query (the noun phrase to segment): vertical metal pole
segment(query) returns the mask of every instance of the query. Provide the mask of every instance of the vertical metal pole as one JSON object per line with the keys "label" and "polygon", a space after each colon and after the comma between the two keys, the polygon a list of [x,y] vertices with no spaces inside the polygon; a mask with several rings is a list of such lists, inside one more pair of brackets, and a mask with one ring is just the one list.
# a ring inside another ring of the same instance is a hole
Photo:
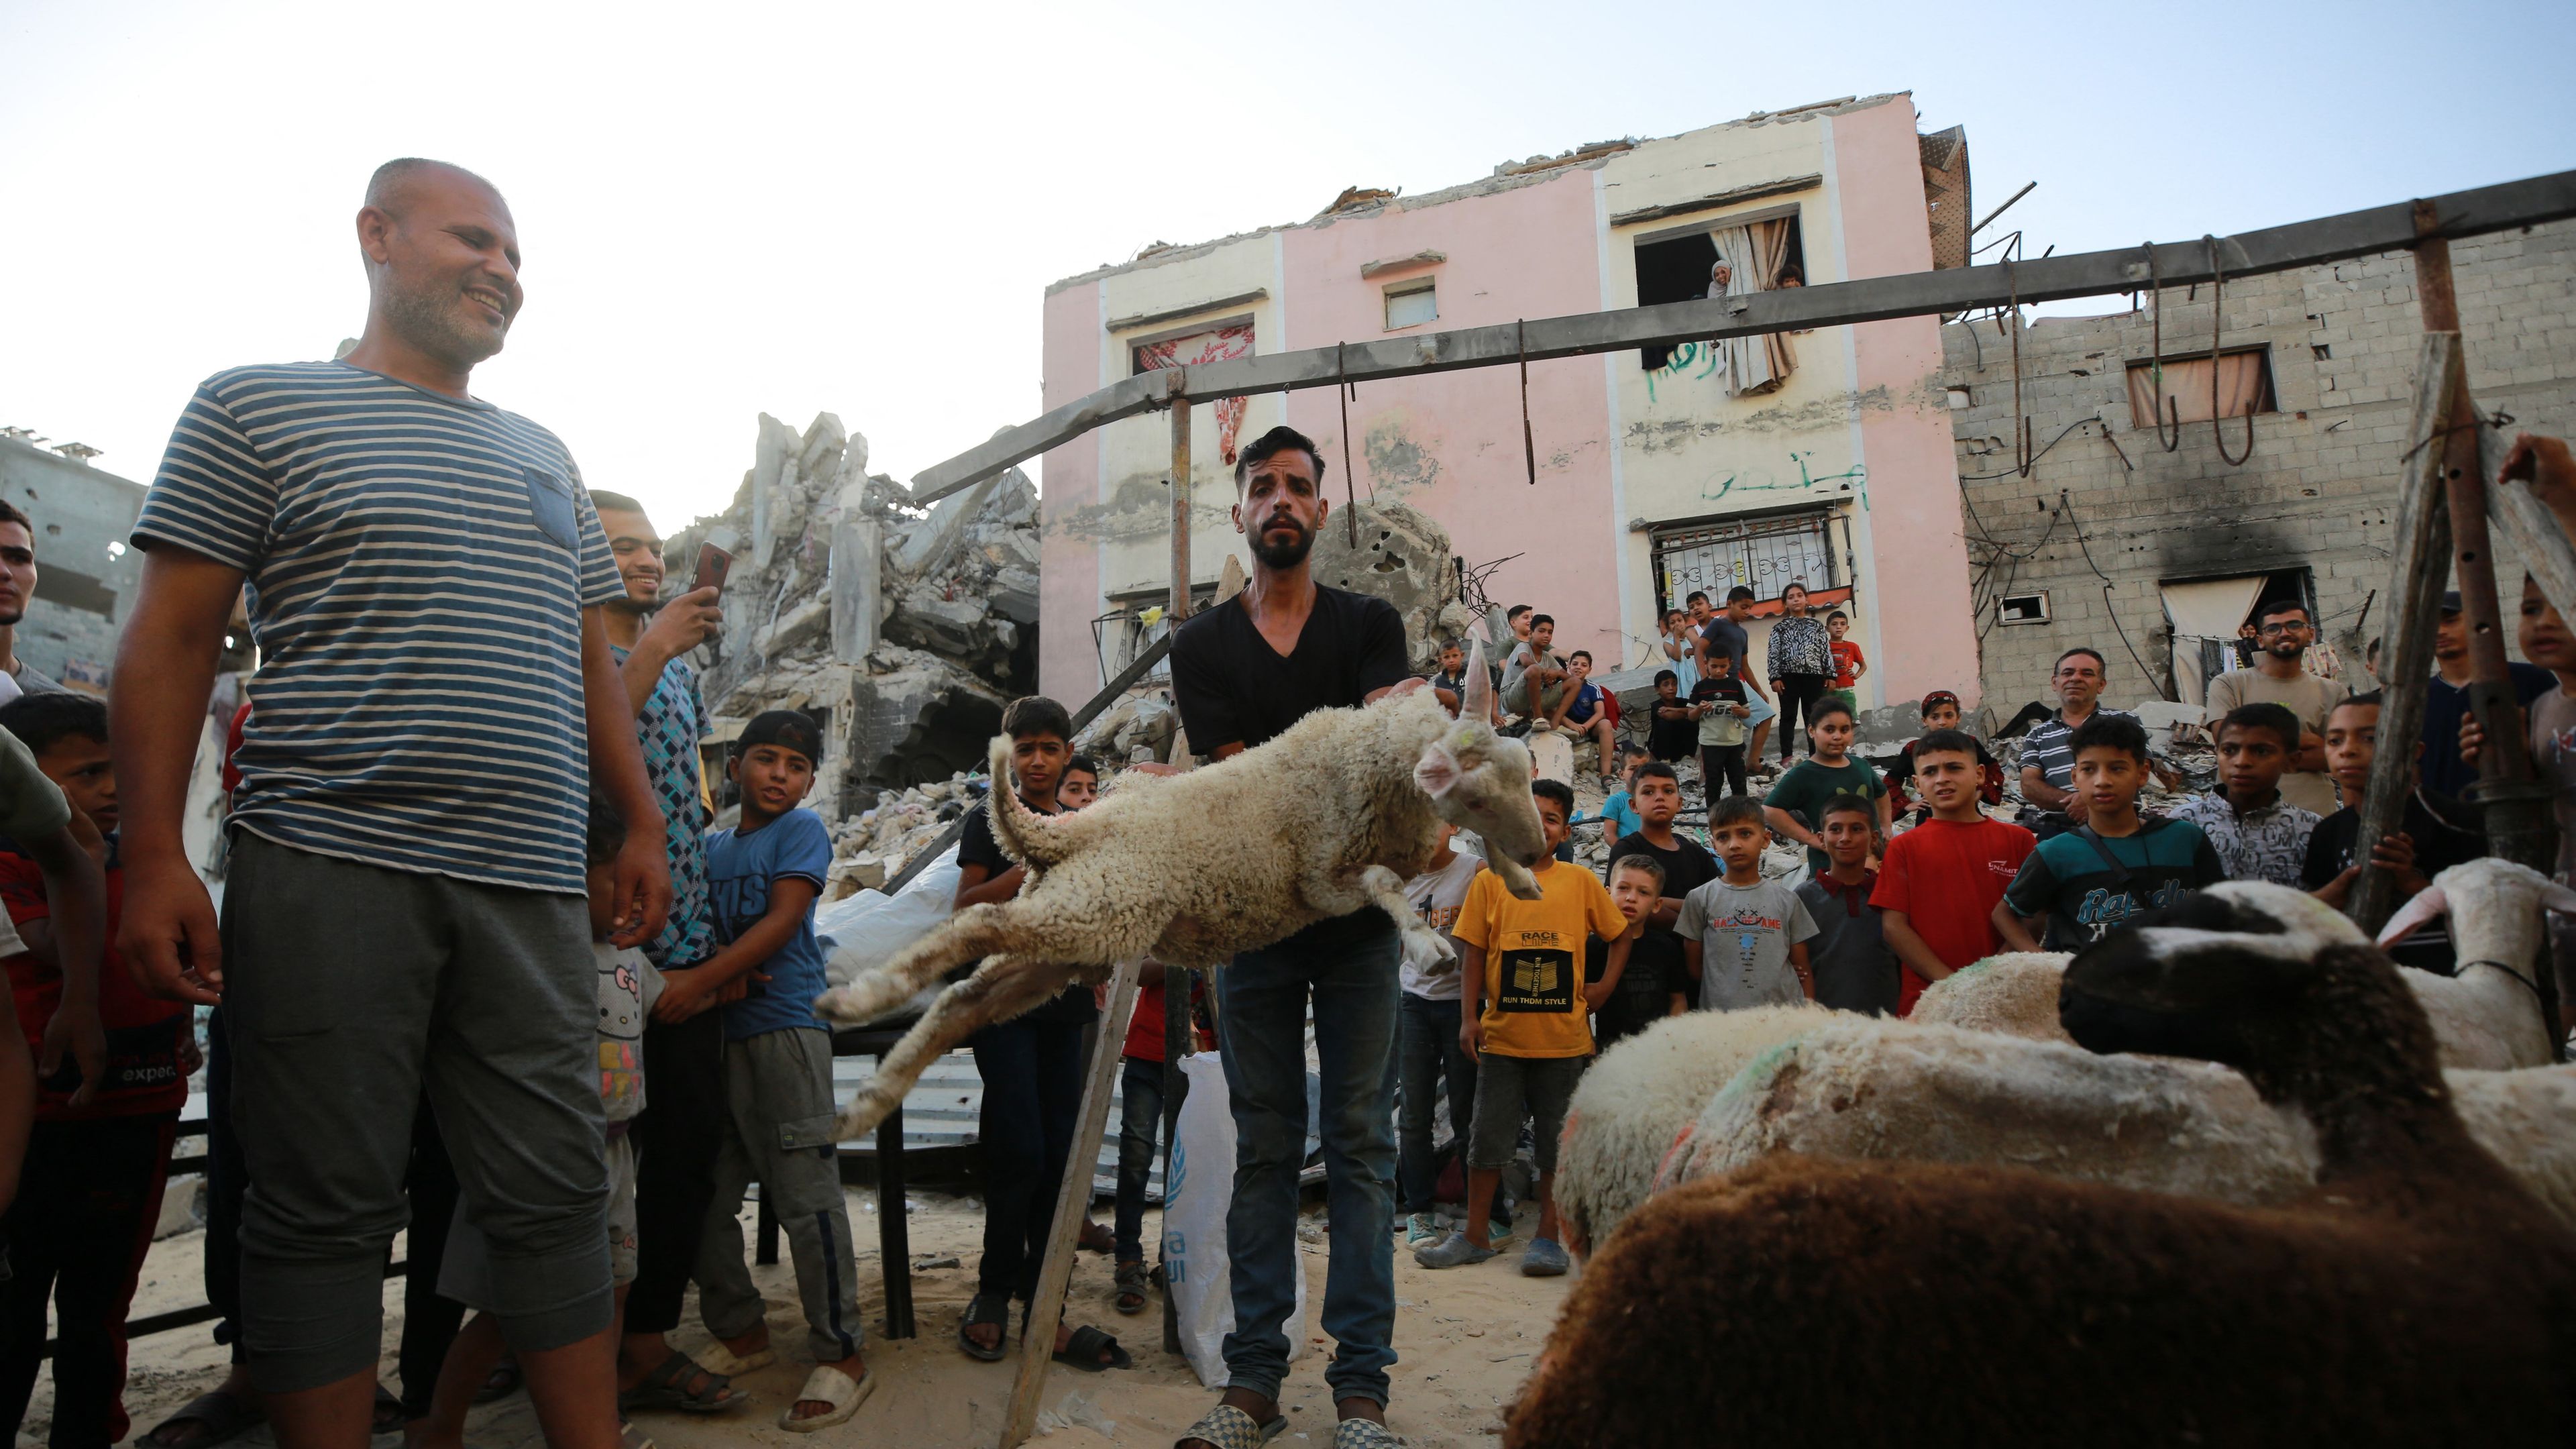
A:
{"label": "vertical metal pole", "polygon": [[[1167,1222],[1174,1184],[1172,1169],[1184,1081],[1179,1062],[1189,1053],[1193,1037],[1191,1012],[1194,975],[1189,969],[1165,965],[1162,978],[1165,1018],[1162,1082],[1163,1220]],[[1162,1303],[1162,1334],[1165,1351],[1181,1352],[1177,1310],[1168,1274],[1167,1240],[1159,1230],[1157,1260],[1165,1266]]]}
{"label": "vertical metal pole", "polygon": [[1167,625],[1175,631],[1189,613],[1192,560],[1191,536],[1192,474],[1191,404],[1182,389],[1186,374],[1175,368],[1170,409],[1173,520],[1171,550],[1171,588],[1167,611]]}

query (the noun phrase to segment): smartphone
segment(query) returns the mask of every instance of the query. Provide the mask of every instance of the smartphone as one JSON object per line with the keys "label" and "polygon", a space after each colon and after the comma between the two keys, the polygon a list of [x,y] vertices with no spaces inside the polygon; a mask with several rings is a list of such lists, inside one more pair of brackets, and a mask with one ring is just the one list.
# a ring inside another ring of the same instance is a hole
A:
{"label": "smartphone", "polygon": [[725,582],[732,558],[726,551],[710,543],[701,545],[698,557],[695,576],[690,586],[691,592],[712,587],[720,590]]}

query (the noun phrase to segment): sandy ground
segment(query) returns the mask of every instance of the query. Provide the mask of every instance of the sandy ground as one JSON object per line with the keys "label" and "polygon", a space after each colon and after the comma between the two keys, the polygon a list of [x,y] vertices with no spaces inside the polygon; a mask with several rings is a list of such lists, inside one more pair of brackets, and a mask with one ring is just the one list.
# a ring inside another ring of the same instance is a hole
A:
{"label": "sandy ground", "polygon": [[[850,1423],[810,1436],[777,1429],[774,1417],[795,1395],[807,1369],[790,1264],[754,1270],[772,1306],[769,1322],[783,1362],[741,1380],[756,1401],[730,1415],[653,1414],[637,1420],[663,1447],[697,1449],[751,1442],[808,1445],[985,1446],[995,1442],[1018,1362],[981,1363],[962,1355],[953,1339],[972,1287],[982,1220],[976,1200],[916,1194],[910,1232],[915,1261],[954,1257],[962,1264],[914,1274],[918,1338],[884,1340],[873,1191],[852,1189],[850,1204],[871,1341],[865,1353],[881,1384]],[[1396,1253],[1398,1313],[1390,1424],[1412,1444],[1427,1449],[1492,1443],[1501,1411],[1524,1379],[1572,1280],[1522,1278],[1516,1248],[1483,1265],[1434,1273],[1419,1269],[1399,1242]],[[1132,1319],[1115,1313],[1109,1258],[1084,1252],[1076,1268],[1067,1321],[1100,1325],[1136,1353],[1136,1369],[1093,1375],[1054,1365],[1040,1404],[1077,1424],[1042,1435],[1049,1445],[1166,1445],[1215,1400],[1178,1354],[1161,1351],[1159,1305]],[[228,1355],[201,1325],[136,1342],[126,1402],[138,1434],[222,1378]],[[1318,1241],[1300,1243],[1308,1280],[1308,1352],[1295,1363],[1283,1398],[1292,1426],[1282,1445],[1328,1444],[1334,1415],[1323,1377],[1329,1346],[1317,1326],[1325,1280],[1326,1248]],[[202,1233],[189,1232],[154,1245],[134,1306],[138,1315],[202,1302]],[[516,1449],[541,1443],[524,1395],[476,1410],[467,1437],[474,1449]],[[50,1415],[51,1384],[40,1381],[19,1444],[41,1444]],[[390,1379],[402,1297],[398,1284],[388,1286],[384,1371]],[[692,1314],[677,1340],[685,1348],[705,1342]],[[234,1442],[250,1447],[274,1443],[264,1427]],[[1311,1207],[1304,1220],[1315,1237],[1323,1218]]]}

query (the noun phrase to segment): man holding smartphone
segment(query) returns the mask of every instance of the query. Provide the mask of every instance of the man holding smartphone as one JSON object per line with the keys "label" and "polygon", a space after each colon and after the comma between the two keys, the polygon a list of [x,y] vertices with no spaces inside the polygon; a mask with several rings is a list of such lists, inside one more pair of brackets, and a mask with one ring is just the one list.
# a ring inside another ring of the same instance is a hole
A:
{"label": "man holding smartphone", "polygon": [[[624,495],[594,489],[592,495],[626,594],[603,610],[606,633],[635,716],[647,776],[668,823],[666,849],[674,896],[667,926],[645,949],[670,984],[680,983],[717,949],[708,887],[699,749],[710,722],[695,671],[685,658],[721,627],[720,588],[704,578],[664,603],[663,544],[639,503]],[[710,1194],[724,1111],[721,1013],[704,1007],[684,1021],[649,1020],[641,1041],[652,1098],[636,1122],[638,1270],[625,1311],[619,1370],[620,1392],[663,1407],[748,1402],[727,1388],[731,1370],[719,1343],[708,1351],[720,1364],[716,1371],[670,1347],[665,1335],[678,1326]],[[704,1005],[740,997],[747,977]]]}

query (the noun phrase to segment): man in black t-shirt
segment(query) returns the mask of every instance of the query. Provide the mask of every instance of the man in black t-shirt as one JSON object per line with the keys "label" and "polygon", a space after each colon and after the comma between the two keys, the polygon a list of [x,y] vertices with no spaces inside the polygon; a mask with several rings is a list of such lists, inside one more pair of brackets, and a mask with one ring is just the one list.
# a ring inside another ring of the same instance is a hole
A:
{"label": "man in black t-shirt", "polygon": [[[1238,1140],[1227,1246],[1237,1326],[1223,1344],[1230,1383],[1219,1406],[1184,1434],[1179,1449],[1217,1449],[1217,1434],[1262,1436],[1275,1421],[1290,1345],[1282,1326],[1293,1311],[1299,1262],[1296,1201],[1308,1118],[1304,1034],[1310,1004],[1321,1067],[1320,1127],[1327,1151],[1330,1269],[1321,1322],[1338,1344],[1326,1377],[1341,1417],[1383,1422],[1394,1317],[1393,1242],[1395,1158],[1391,1063],[1397,1041],[1400,951],[1396,923],[1373,906],[1231,959],[1219,976],[1221,1055]],[[1252,546],[1253,568],[1245,590],[1182,624],[1171,654],[1174,695],[1191,746],[1217,762],[1271,740],[1317,709],[1352,707],[1423,683],[1409,676],[1402,622],[1386,601],[1316,584],[1307,557],[1331,509],[1321,493],[1324,462],[1311,440],[1283,425],[1241,449],[1233,520]]]}

